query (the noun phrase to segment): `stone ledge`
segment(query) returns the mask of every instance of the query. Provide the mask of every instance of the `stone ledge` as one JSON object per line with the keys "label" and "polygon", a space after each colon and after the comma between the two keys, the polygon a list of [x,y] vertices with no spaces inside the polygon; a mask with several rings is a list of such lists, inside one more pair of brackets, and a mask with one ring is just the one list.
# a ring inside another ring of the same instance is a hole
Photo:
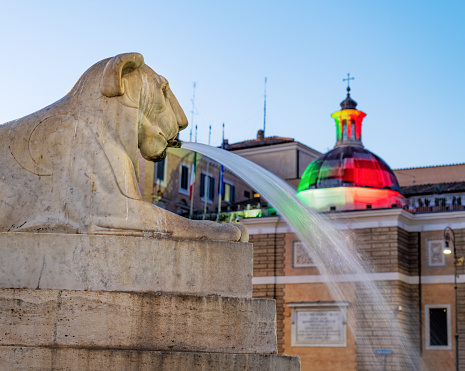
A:
{"label": "stone ledge", "polygon": [[276,322],[275,301],[270,299],[231,298],[180,295],[79,291],[11,289],[0,289],[0,346],[36,346],[59,347],[102,348],[141,350],[160,350],[233,353],[276,353]]}
{"label": "stone ledge", "polygon": [[202,240],[177,240],[122,236],[117,236],[29,233],[0,233],[0,288],[56,289],[102,291],[151,292],[164,292],[199,295],[215,295],[233,297],[252,297],[252,244]]}
{"label": "stone ledge", "polygon": [[140,351],[116,350],[99,350],[64,348],[53,349],[47,348],[15,347],[0,346],[0,370],[73,371],[91,371],[114,370],[137,371],[209,371],[230,370],[253,371],[300,371],[300,361],[298,357],[275,355],[238,354],[208,353],[178,352]]}

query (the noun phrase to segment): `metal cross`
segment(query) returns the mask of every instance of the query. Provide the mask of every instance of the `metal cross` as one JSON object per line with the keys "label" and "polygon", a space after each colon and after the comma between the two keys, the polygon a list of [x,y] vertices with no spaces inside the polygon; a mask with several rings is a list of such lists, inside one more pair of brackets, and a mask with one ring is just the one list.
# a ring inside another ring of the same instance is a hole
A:
{"label": "metal cross", "polygon": [[351,78],[350,76],[350,72],[349,74],[348,72],[347,77],[346,79],[343,79],[343,81],[347,81],[348,85],[347,87],[350,88],[350,80],[354,80],[354,77]]}

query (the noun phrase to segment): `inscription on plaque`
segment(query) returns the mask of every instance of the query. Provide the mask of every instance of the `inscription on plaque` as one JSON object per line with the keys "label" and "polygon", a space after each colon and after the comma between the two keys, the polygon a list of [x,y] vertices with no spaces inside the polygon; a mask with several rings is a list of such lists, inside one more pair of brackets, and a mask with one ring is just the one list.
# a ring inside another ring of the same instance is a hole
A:
{"label": "inscription on plaque", "polygon": [[293,333],[293,346],[346,346],[346,335],[345,312],[337,307],[324,309],[320,308],[299,308],[294,312]]}

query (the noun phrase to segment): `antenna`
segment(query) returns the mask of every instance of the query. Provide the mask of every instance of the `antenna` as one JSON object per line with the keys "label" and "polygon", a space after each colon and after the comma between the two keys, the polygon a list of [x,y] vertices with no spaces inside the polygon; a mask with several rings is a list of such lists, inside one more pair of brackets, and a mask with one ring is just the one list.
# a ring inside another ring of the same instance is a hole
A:
{"label": "antenna", "polygon": [[209,127],[209,134],[208,145],[210,145],[211,133],[211,124]]}
{"label": "antenna", "polygon": [[191,116],[191,120],[190,137],[190,142],[192,142],[192,132],[194,121],[195,103],[195,96],[196,82],[194,82],[193,85],[193,96],[191,100],[192,104]]}
{"label": "antenna", "polygon": [[265,137],[266,119],[266,91],[267,77],[265,77],[264,82],[264,116],[263,133],[263,137]]}

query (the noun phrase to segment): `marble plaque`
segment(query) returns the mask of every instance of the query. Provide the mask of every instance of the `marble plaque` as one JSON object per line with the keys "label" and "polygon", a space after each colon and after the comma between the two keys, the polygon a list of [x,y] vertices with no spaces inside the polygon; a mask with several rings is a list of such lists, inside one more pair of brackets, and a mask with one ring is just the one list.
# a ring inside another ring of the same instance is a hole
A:
{"label": "marble plaque", "polygon": [[299,308],[294,311],[293,334],[293,346],[346,346],[346,333],[345,312],[337,307],[332,307],[322,308],[315,307],[311,308]]}
{"label": "marble plaque", "polygon": [[306,249],[300,241],[294,241],[293,244],[293,268],[300,268],[315,267],[315,264],[313,262]]}
{"label": "marble plaque", "polygon": [[428,267],[442,267],[446,266],[446,257],[443,252],[444,248],[444,239],[437,239],[433,240],[428,240],[427,243]]}

